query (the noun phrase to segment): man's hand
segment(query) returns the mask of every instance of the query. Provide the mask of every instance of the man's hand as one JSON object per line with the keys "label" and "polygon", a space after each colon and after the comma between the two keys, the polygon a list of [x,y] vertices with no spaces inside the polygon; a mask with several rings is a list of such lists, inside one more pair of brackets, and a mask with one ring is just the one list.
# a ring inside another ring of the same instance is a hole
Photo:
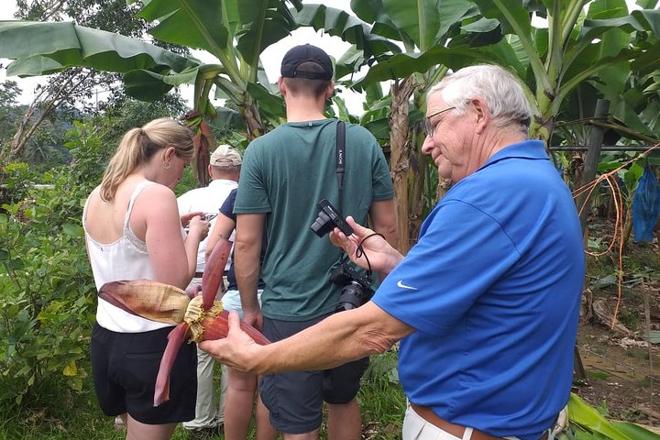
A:
{"label": "man's hand", "polygon": [[249,310],[243,309],[243,321],[251,325],[260,331],[262,330],[263,326],[263,316],[260,309],[256,308],[258,309],[253,310]]}
{"label": "man's hand", "polygon": [[336,246],[341,247],[355,264],[365,269],[369,269],[365,256],[358,252],[358,246],[362,241],[362,247],[371,265],[371,270],[384,274],[388,274],[399,262],[403,257],[396,249],[389,245],[385,239],[378,235],[373,235],[375,232],[356,223],[353,218],[349,216],[345,219],[354,232],[349,238],[336,227],[330,234],[330,240]]}
{"label": "man's hand", "polygon": [[199,345],[200,348],[208,353],[221,363],[225,364],[234,369],[245,372],[255,372],[260,353],[263,347],[256,343],[253,339],[240,329],[240,322],[238,313],[233,311],[228,315],[229,329],[227,337],[223,339],[203,341]]}

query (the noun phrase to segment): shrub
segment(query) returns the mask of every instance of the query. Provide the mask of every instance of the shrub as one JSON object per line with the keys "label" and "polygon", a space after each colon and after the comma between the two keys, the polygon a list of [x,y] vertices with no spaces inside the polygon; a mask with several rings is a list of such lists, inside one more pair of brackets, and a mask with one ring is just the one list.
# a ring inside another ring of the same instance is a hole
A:
{"label": "shrub", "polygon": [[94,321],[96,293],[85,251],[81,222],[82,206],[87,195],[98,182],[109,153],[98,133],[89,125],[78,123],[67,133],[67,148],[71,151],[73,159],[68,166],[56,168],[42,174],[32,173],[27,164],[11,163],[0,169],[0,181],[4,190],[0,215],[0,339],[3,343],[0,347],[0,403],[5,404],[12,400],[19,404],[43,383],[61,383],[75,391],[81,390],[88,373],[88,349],[90,329]]}

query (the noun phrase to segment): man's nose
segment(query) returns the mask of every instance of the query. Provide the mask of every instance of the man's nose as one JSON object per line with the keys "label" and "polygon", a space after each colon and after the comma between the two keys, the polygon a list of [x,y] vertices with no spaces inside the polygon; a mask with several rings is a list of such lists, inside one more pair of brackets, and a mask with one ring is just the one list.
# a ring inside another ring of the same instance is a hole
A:
{"label": "man's nose", "polygon": [[423,143],[421,150],[423,154],[425,154],[430,155],[434,145],[434,141],[433,141],[432,137],[427,135]]}

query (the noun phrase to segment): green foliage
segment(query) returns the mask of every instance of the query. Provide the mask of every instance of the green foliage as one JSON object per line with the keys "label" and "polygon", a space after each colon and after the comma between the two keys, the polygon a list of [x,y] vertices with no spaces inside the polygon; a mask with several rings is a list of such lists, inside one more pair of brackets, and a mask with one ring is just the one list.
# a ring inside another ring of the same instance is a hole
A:
{"label": "green foliage", "polygon": [[[633,198],[644,169],[647,159],[642,158],[635,161],[618,171],[617,174],[620,181],[625,208],[627,211],[631,207]],[[604,173],[616,169],[632,159],[633,153],[628,154],[606,155],[603,157],[598,165],[598,173]],[[606,200],[609,196],[609,189],[601,187],[601,191],[605,191],[607,195]]]}
{"label": "green foliage", "polygon": [[397,359],[397,351],[391,350],[382,354],[371,356],[369,366],[362,379],[362,383],[358,397],[363,415],[363,422],[367,438],[383,440],[393,440],[401,438],[401,426],[406,406],[406,399],[398,380]]}
{"label": "green foliage", "polygon": [[87,378],[87,348],[96,300],[94,285],[85,253],[81,216],[84,199],[96,183],[96,176],[100,175],[108,154],[100,138],[89,125],[76,124],[68,135],[67,145],[73,156],[71,166],[53,169],[41,175],[34,174],[25,163],[11,163],[0,169],[0,179],[5,190],[0,217],[0,330],[0,340],[6,341],[0,348],[0,405],[21,404],[46,382],[62,385],[79,392]]}
{"label": "green foliage", "polygon": [[568,407],[572,430],[572,435],[567,438],[585,439],[637,440],[657,439],[658,435],[651,432],[639,426],[628,423],[617,423],[609,421],[605,418],[607,410],[605,405],[604,411],[591,407],[583,400],[575,394],[571,394]]}
{"label": "green foliage", "polygon": [[181,97],[178,93],[171,93],[158,100],[150,102],[146,102],[124,97],[112,102],[106,110],[104,114],[98,114],[94,119],[95,123],[103,129],[102,138],[113,146],[117,145],[123,134],[132,128],[141,126],[154,119],[165,117],[177,117],[185,113],[187,109]]}
{"label": "green foliage", "polygon": [[2,153],[8,145],[15,130],[15,126],[17,123],[17,115],[15,110],[17,105],[16,100],[21,93],[20,89],[15,81],[6,80],[6,81],[0,83],[0,153]]}

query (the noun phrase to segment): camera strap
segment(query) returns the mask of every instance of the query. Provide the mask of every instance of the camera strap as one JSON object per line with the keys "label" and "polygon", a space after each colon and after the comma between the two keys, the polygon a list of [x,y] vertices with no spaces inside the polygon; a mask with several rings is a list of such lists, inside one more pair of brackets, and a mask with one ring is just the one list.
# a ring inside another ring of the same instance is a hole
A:
{"label": "camera strap", "polygon": [[339,196],[338,205],[340,213],[343,215],[343,182],[345,167],[345,122],[338,120],[336,132],[336,171],[338,186],[338,192]]}

